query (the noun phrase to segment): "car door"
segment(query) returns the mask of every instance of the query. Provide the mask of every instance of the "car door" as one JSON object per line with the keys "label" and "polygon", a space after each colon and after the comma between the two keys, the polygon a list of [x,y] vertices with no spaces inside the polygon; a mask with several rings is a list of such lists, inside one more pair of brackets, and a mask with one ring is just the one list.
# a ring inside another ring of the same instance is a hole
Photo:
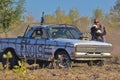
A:
{"label": "car door", "polygon": [[26,55],[28,55],[29,58],[32,58],[43,59],[41,60],[46,59],[45,56],[45,50],[46,42],[45,44],[46,40],[45,37],[45,33],[44,29],[40,28],[36,28],[36,30],[33,30],[35,31],[31,34],[30,39],[27,39],[26,50],[27,48],[26,52],[27,50]]}
{"label": "car door", "polygon": [[26,59],[33,59],[37,56],[35,55],[36,53],[36,47],[35,43],[36,45],[36,40],[34,39],[28,38],[22,41],[23,50],[22,48],[22,55],[24,55],[28,58]]}
{"label": "car door", "polygon": [[[17,42],[21,43],[21,44],[17,46],[20,47],[20,55],[21,57],[26,56],[28,60],[29,59],[35,59],[35,58],[43,60],[49,60],[47,59],[51,57],[48,55],[52,55],[47,53],[49,53],[48,50],[49,52],[48,48],[49,50],[48,46],[46,49],[46,46],[47,38],[45,29],[39,28],[37,28],[30,34],[31,35],[25,38],[23,38]],[[19,51],[18,48],[17,50]],[[43,32],[40,32],[41,31]]]}

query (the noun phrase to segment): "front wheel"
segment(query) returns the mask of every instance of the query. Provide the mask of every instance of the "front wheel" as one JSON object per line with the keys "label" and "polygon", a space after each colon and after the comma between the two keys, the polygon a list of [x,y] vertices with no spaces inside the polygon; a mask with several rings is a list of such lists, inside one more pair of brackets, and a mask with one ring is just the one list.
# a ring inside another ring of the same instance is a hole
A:
{"label": "front wheel", "polygon": [[64,51],[61,51],[55,55],[56,63],[56,65],[60,68],[67,68],[72,67],[71,60],[68,54]]}

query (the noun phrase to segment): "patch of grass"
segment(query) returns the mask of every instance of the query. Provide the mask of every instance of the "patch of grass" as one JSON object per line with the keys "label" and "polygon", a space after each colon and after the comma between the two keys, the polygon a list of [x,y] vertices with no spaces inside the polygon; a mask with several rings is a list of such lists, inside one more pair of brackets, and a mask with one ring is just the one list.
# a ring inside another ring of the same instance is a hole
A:
{"label": "patch of grass", "polygon": [[18,73],[23,73],[27,72],[27,70],[26,63],[23,61],[18,61],[18,65],[14,66],[13,72]]}
{"label": "patch of grass", "polygon": [[120,56],[115,56],[114,58],[114,62],[118,64],[120,64]]}

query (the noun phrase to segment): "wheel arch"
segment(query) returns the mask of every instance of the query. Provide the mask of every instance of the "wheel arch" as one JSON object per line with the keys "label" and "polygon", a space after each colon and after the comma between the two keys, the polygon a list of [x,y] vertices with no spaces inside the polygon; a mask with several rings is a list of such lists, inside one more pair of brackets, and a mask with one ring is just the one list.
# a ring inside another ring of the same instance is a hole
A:
{"label": "wheel arch", "polygon": [[3,54],[9,52],[7,51],[11,51],[12,55],[16,56],[19,60],[18,54],[17,56],[15,49],[11,47],[8,47],[4,49],[2,53]]}
{"label": "wheel arch", "polygon": [[54,54],[54,58],[60,51],[65,51],[66,53],[69,57],[71,59],[68,53],[65,49],[61,48],[60,48],[56,50]]}

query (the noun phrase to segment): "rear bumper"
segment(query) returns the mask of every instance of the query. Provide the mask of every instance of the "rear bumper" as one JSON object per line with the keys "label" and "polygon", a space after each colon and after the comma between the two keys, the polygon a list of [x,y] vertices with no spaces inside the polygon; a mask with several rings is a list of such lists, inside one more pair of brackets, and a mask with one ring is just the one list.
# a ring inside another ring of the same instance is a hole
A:
{"label": "rear bumper", "polygon": [[76,54],[71,56],[71,59],[74,60],[106,60],[104,59],[112,58],[112,55],[110,53],[106,53],[96,54],[91,54],[79,53],[81,54]]}

